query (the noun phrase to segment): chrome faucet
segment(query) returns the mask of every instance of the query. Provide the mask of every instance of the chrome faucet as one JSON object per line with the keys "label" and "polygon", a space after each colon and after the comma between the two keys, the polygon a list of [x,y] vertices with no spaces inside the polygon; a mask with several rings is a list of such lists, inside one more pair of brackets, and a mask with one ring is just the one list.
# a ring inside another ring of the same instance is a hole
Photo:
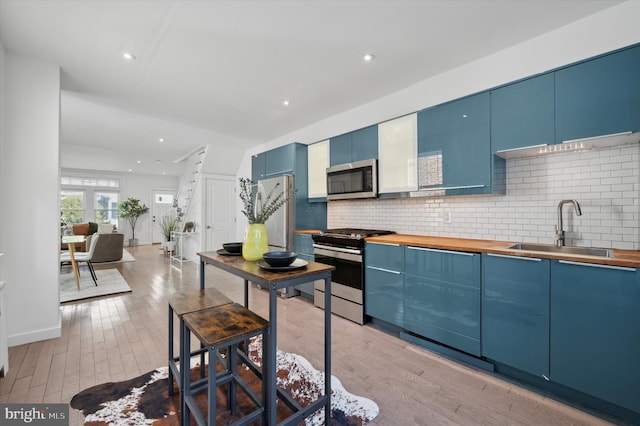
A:
{"label": "chrome faucet", "polygon": [[577,216],[581,216],[581,209],[579,204],[576,200],[569,199],[565,200],[561,200],[558,204],[557,209],[557,221],[555,237],[555,244],[559,247],[564,246],[565,240],[565,232],[563,229],[563,225],[562,208],[564,204],[572,203],[574,207]]}

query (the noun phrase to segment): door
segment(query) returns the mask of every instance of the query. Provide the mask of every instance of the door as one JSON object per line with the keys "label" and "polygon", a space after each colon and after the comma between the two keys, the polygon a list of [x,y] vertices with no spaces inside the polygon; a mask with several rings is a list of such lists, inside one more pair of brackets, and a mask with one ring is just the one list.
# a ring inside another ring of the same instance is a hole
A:
{"label": "door", "polygon": [[235,241],[235,180],[231,177],[218,177],[220,178],[207,177],[205,180],[205,202],[204,221],[205,245],[204,250],[209,251],[221,248],[223,243]]}
{"label": "door", "polygon": [[152,190],[153,198],[153,203],[151,211],[152,217],[152,243],[162,243],[164,239],[160,224],[160,220],[163,215],[171,213],[173,209],[173,200],[175,196],[174,192],[170,190]]}

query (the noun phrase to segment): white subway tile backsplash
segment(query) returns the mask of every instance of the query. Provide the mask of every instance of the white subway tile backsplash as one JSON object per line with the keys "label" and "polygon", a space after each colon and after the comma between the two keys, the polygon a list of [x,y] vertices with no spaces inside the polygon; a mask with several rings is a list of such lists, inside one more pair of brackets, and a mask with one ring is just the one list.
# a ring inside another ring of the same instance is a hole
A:
{"label": "white subway tile backsplash", "polygon": [[552,243],[555,231],[557,204],[561,199],[577,199],[581,204],[582,216],[576,216],[572,207],[564,206],[564,229],[577,235],[568,240],[570,244],[640,250],[640,147],[635,145],[587,152],[559,154],[551,156],[506,160],[506,196],[464,196],[332,201],[328,205],[328,227],[356,227],[393,230],[397,232],[410,234]]}

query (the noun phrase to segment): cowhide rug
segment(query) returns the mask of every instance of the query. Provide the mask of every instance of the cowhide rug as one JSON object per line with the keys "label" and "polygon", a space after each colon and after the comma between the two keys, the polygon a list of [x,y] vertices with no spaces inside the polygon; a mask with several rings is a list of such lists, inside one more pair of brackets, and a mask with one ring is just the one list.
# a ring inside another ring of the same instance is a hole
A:
{"label": "cowhide rug", "polygon": [[[113,425],[133,426],[146,425],[179,425],[179,400],[174,382],[174,396],[168,396],[168,367],[163,367],[123,382],[101,384],[82,391],[72,398],[70,405],[84,414],[86,426]],[[277,350],[277,383],[298,401],[303,407],[323,393],[324,385],[324,374],[316,369],[302,356]],[[379,410],[377,405],[369,399],[349,394],[336,377],[332,375],[332,425],[363,425],[376,417]],[[254,410],[255,406],[242,390],[238,390],[238,415],[233,417],[226,407],[226,397],[225,388],[217,388],[217,425],[229,424],[243,413],[248,413]],[[240,374],[257,393],[260,389],[260,381],[247,367],[240,367]],[[253,361],[260,366],[261,360],[258,355],[261,342],[259,338],[253,340],[249,346],[249,354]],[[306,425],[324,425],[324,410],[320,410],[311,417],[306,420]],[[278,423],[292,414],[289,408],[278,400],[277,407]],[[206,391],[195,398],[206,417]],[[199,366],[193,360],[191,372],[193,379],[198,379],[200,372]]]}

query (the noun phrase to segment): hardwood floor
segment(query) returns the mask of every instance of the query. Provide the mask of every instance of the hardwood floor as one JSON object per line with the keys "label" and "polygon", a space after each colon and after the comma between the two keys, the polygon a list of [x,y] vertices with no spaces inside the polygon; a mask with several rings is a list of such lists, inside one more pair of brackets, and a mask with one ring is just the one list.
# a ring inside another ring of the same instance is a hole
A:
{"label": "hardwood floor", "polygon": [[[140,246],[128,249],[137,261],[95,267],[99,269],[117,267],[134,291],[124,295],[62,305],[62,334],[60,338],[9,348],[10,371],[0,382],[0,402],[67,403],[76,392],[95,384],[132,378],[167,363],[167,295],[177,291],[198,288],[198,265],[186,261],[181,270],[170,265],[157,246]],[[350,392],[370,398],[380,406],[380,413],[373,423],[384,425],[604,425],[609,422],[545,396],[530,391],[484,372],[453,361],[408,343],[370,326],[359,326],[334,315],[332,336],[333,372]],[[305,356],[314,366],[322,366],[322,311],[304,299],[296,298],[278,300],[279,348]],[[210,266],[206,266],[207,284],[212,283],[235,301],[242,301],[242,280]],[[250,291],[251,309],[267,317],[267,292],[254,287]],[[70,425],[82,425],[83,415],[70,408]]]}

